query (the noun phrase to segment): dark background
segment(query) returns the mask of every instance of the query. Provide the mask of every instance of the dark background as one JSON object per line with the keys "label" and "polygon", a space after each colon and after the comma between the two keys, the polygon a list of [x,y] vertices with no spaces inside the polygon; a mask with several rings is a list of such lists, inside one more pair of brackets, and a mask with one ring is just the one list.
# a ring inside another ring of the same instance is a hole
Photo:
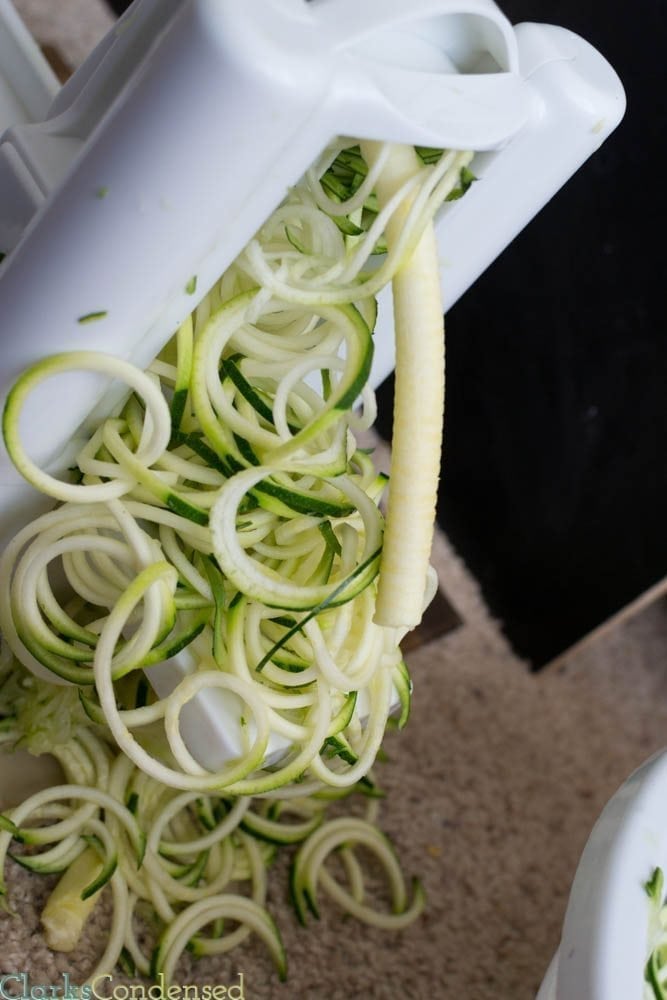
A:
{"label": "dark background", "polygon": [[[500,6],[512,22],[537,21],[562,25],[584,36],[611,62],[625,85],[629,105],[621,125],[448,314],[446,430],[438,518],[451,542],[479,582],[488,603],[517,652],[539,668],[667,574],[667,470],[663,457],[667,426],[667,338],[665,334],[665,173],[667,8],[666,0],[500,0]],[[380,389],[380,432],[389,437],[391,424],[392,379]],[[128,4],[115,0],[110,4],[119,14]]]}

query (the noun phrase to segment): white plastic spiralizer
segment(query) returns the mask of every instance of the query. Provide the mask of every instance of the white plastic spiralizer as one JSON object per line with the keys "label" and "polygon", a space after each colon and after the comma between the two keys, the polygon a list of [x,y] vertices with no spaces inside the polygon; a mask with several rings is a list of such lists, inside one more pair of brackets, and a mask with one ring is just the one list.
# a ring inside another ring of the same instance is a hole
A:
{"label": "white plastic spiralizer", "polygon": [[[0,248],[6,256],[0,268],[0,408],[19,373],[42,356],[65,350],[100,349],[146,368],[203,295],[328,143],[338,135],[475,151],[472,169],[479,179],[462,200],[446,205],[437,220],[445,307],[449,308],[617,126],[626,108],[623,87],[607,61],[586,41],[561,27],[530,23],[512,26],[493,0],[197,0],[137,0],[61,89],[8,0],[0,0]],[[64,469],[92,423],[117,403],[117,389],[92,373],[79,371],[42,384],[31,401],[21,430],[30,454],[56,474]],[[216,768],[238,751],[233,729],[225,723],[224,696],[195,697],[183,713],[183,733],[190,751],[205,767]],[[0,442],[0,543],[48,504],[20,479]],[[372,382],[378,385],[393,367],[391,299],[381,297]],[[154,687],[162,694],[189,668],[187,652],[149,672]],[[103,312],[99,322],[81,325],[79,317]],[[285,748],[276,739],[269,749],[275,756]],[[197,295],[185,290],[196,274]]]}

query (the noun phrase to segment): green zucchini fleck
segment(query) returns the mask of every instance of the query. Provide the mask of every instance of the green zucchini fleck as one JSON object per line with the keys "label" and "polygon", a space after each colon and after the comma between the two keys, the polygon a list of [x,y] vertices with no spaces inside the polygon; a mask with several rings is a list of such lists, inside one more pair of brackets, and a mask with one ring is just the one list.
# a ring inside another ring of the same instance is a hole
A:
{"label": "green zucchini fleck", "polygon": [[93,311],[82,315],[77,318],[77,322],[80,324],[85,324],[99,320],[107,317],[109,311],[105,310],[99,310],[97,311]]}

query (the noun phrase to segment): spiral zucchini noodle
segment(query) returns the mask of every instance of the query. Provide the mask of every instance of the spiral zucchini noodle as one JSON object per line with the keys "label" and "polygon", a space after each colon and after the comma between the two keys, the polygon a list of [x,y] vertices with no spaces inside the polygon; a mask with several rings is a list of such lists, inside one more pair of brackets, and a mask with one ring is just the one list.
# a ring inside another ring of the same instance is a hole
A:
{"label": "spiral zucchini noodle", "polygon": [[[399,644],[435,592],[434,574],[428,565],[439,463],[444,371],[442,313],[432,219],[444,201],[460,197],[471,183],[470,153],[337,141],[303,177],[145,372],[111,355],[85,351],[53,355],[23,373],[8,397],[2,424],[7,451],[25,479],[59,503],[16,535],[0,559],[0,745],[55,755],[64,771],[63,784],[38,793],[0,817],[0,867],[10,857],[36,873],[63,873],[42,915],[47,941],[54,949],[71,950],[104,886],[110,886],[114,911],[105,949],[90,979],[119,967],[133,975],[174,977],[181,954],[213,955],[228,951],[252,932],[265,942],[282,977],[287,969],[279,931],[267,908],[267,869],[280,845],[295,850],[291,892],[299,921],[318,913],[318,889],[362,921],[399,930],[420,914],[425,899],[418,883],[408,890],[393,850],[377,826],[378,792],[372,770],[388,725],[403,727],[409,714],[411,683]],[[126,402],[92,432],[68,478],[58,479],[36,466],[22,446],[18,425],[25,402],[41,380],[72,369],[98,371],[127,384]],[[396,428],[385,526],[383,495],[387,482],[355,436],[373,424],[376,404],[369,385],[377,293],[392,281],[397,331]],[[181,732],[181,711],[192,699],[215,688],[224,692],[241,736],[241,752],[213,771],[192,755]],[[152,691],[143,669],[187,655],[188,673],[164,698]],[[371,855],[386,877],[389,909],[374,901],[363,862]],[[365,794],[366,809],[339,816],[335,804],[355,792]],[[138,927],[148,911],[155,937],[148,951]],[[271,737],[282,739],[283,755],[269,754]]]}

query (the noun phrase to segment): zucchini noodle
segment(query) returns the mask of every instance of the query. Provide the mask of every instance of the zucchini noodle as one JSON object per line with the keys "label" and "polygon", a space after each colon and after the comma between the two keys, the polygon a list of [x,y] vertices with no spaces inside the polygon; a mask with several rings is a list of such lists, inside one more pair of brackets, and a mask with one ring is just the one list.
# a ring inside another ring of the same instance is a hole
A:
{"label": "zucchini noodle", "polygon": [[664,871],[657,867],[653,872],[651,878],[645,883],[644,888],[649,900],[649,914],[647,939],[648,945],[648,955],[644,971],[644,983],[643,996],[644,1000],[664,1000],[667,996],[667,900],[665,896]]}
{"label": "zucchini noodle", "polygon": [[[279,845],[298,845],[291,884],[298,918],[317,911],[318,887],[359,920],[398,931],[419,916],[425,899],[418,883],[410,895],[392,850],[376,825],[374,765],[387,726],[407,723],[412,685],[399,648],[407,627],[379,623],[375,610],[385,528],[382,500],[387,481],[354,436],[373,424],[376,400],[369,386],[377,294],[402,269],[441,203],[465,193],[470,153],[430,154],[379,206],[375,191],[392,156],[391,146],[377,146],[369,167],[353,142],[341,140],[323,154],[177,331],[147,372],[107,354],[84,351],[56,354],[27,370],[10,391],[2,418],[7,451],[23,477],[58,504],[16,535],[0,558],[0,747],[23,746],[57,756],[66,777],[62,784],[32,796],[0,818],[0,870],[9,856],[34,872],[65,872],[52,897],[56,914],[59,892],[73,913],[68,940],[78,934],[71,897],[90,902],[110,885],[114,913],[106,946],[93,975],[121,966],[132,974],[174,977],[184,948],[196,955],[224,954],[252,932],[265,942],[282,978],[287,964],[278,928],[267,910],[266,868]],[[127,385],[126,401],[96,428],[62,481],[36,465],[22,446],[19,423],[32,391],[42,380],[73,370],[96,371]],[[229,745],[216,766],[198,758],[183,714],[201,700],[225,707],[224,725]],[[393,912],[385,914],[366,901],[364,854],[371,852],[386,874]],[[369,796],[365,817],[327,819],[328,809],[354,792]],[[146,906],[158,928],[149,954],[138,928]],[[421,610],[435,593],[434,573],[418,571]],[[167,691],[159,679],[164,661],[172,661],[181,679]],[[326,864],[333,851],[341,859],[342,882]],[[401,231],[385,246],[384,235],[396,215]]]}

